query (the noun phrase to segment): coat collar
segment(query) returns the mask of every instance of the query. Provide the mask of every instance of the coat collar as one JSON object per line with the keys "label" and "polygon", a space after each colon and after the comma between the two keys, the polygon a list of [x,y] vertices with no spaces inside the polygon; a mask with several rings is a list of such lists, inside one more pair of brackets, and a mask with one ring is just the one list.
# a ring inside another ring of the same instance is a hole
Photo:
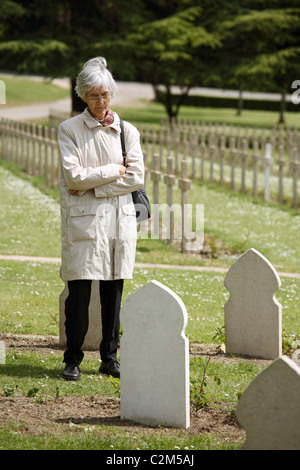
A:
{"label": "coat collar", "polygon": [[[85,123],[89,128],[89,129],[93,129],[97,127],[101,127],[102,128],[101,124],[91,115],[87,107],[82,113],[82,117]],[[114,121],[110,126],[109,124],[108,128],[112,128],[118,132],[119,135],[121,132],[120,123],[120,119],[117,113],[113,112],[114,116]]]}

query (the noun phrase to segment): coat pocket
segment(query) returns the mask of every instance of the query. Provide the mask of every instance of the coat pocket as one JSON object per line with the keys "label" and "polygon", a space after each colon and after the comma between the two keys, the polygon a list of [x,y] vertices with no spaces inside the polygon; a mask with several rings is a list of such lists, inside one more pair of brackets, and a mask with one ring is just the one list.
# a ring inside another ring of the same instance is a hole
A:
{"label": "coat pocket", "polygon": [[96,222],[97,206],[77,206],[73,207],[70,207],[69,214],[68,232],[70,241],[74,242],[87,241],[96,239]]}
{"label": "coat pocket", "polygon": [[122,210],[125,215],[132,215],[136,216],[135,206],[134,206],[133,202],[131,202],[122,205]]}
{"label": "coat pocket", "polygon": [[136,240],[137,236],[137,232],[136,215],[134,203],[132,202],[122,205],[119,220],[119,239],[124,240]]}

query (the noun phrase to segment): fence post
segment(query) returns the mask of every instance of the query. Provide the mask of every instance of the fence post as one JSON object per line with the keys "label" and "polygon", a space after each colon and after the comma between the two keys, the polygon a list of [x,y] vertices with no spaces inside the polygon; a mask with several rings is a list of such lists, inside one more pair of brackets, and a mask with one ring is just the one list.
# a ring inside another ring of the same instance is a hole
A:
{"label": "fence post", "polygon": [[159,211],[159,182],[161,181],[160,160],[160,156],[157,154],[153,154],[153,168],[151,171],[151,178],[153,182],[153,204],[151,221],[152,227],[152,238],[159,238],[159,220],[160,216]]}
{"label": "fence post", "polygon": [[224,163],[226,151],[226,136],[224,132],[221,136],[220,153],[220,185],[224,186]]}
{"label": "fence post", "polygon": [[174,172],[176,176],[178,173],[179,156],[180,142],[180,134],[178,128],[178,127],[177,125],[174,129],[173,127],[173,138],[175,145],[174,151],[175,161],[175,165]]}
{"label": "fence post", "polygon": [[30,125],[28,122],[26,125],[26,171],[29,175],[30,169]]}
{"label": "fence post", "polygon": [[164,144],[165,142],[164,131],[163,127],[161,127],[159,133],[159,146],[160,164],[160,171],[164,170],[163,169],[163,162]]}
{"label": "fence post", "polygon": [[179,187],[181,190],[181,195],[182,217],[182,232],[181,249],[183,253],[186,251],[186,231],[188,227],[188,192],[191,186],[191,182],[188,178],[188,166],[186,161],[182,161],[181,167],[182,171],[181,179],[179,181]]}
{"label": "fence post", "polygon": [[293,161],[295,162],[291,162],[291,169],[293,173],[293,206],[294,208],[298,208],[298,174],[300,167],[300,162],[298,161]]}
{"label": "fence post", "polygon": [[26,141],[25,134],[25,125],[22,121],[21,126],[21,168],[24,168],[24,145]]}
{"label": "fence post", "polygon": [[231,137],[230,138],[230,155],[231,173],[231,189],[234,190],[235,190],[235,158],[237,154],[237,150],[235,148],[235,137],[233,136]]}
{"label": "fence post", "polygon": [[156,129],[155,125],[152,129],[152,156],[155,152],[156,154],[156,146],[157,136]]}
{"label": "fence post", "polygon": [[264,162],[265,164],[265,186],[264,199],[267,203],[268,202],[270,198],[270,178],[272,162],[272,147],[270,143],[269,143],[267,144],[266,145],[266,150]]}
{"label": "fence post", "polygon": [[200,178],[203,183],[205,179],[205,157],[206,149],[205,134],[205,130],[203,125],[203,129],[201,133],[201,139],[200,150],[201,154],[200,167]]}
{"label": "fence post", "polygon": [[256,138],[253,141],[253,196],[256,197],[257,197],[257,186],[258,168],[259,155],[258,146],[258,142]]}
{"label": "fence post", "polygon": [[173,243],[174,237],[174,211],[172,210],[171,209],[173,205],[173,185],[175,184],[176,178],[174,174],[173,176],[173,158],[168,156],[167,161],[167,175],[164,176],[164,181],[167,186],[167,205],[169,209],[168,213],[169,215],[169,219],[167,222],[169,225],[169,237],[167,240],[168,243]]}
{"label": "fence post", "polygon": [[284,157],[284,148],[283,144],[280,144],[279,147],[279,154],[277,164],[278,162],[279,168],[279,196],[278,196],[280,205],[281,204],[283,204],[284,200],[283,180],[284,172],[284,167],[286,163]]}
{"label": "fence post", "polygon": [[209,148],[210,166],[210,183],[213,183],[214,175],[213,176],[214,170],[214,163],[216,154],[215,135],[213,134],[212,133],[209,137]]}
{"label": "fence post", "polygon": [[142,131],[142,140],[144,143],[145,146],[145,150],[148,154],[149,142],[149,130],[148,125],[146,125],[145,130]]}
{"label": "fence post", "polygon": [[245,193],[246,187],[246,173],[248,154],[248,143],[247,139],[243,139],[242,146],[243,147],[241,152],[242,162],[242,173],[241,192],[244,193]]}
{"label": "fence post", "polygon": [[37,133],[38,139],[37,137],[38,149],[38,158],[39,172],[39,176],[41,177],[43,173],[43,167],[42,169],[43,161],[42,157],[43,141],[44,141],[43,136],[43,129],[41,125],[38,125],[37,128]]}
{"label": "fence post", "polygon": [[52,142],[56,141],[56,135],[55,130],[54,128],[50,128],[50,138],[52,143],[51,144],[51,184],[54,185],[55,183],[55,148],[59,147],[58,146],[57,142],[56,145]]}

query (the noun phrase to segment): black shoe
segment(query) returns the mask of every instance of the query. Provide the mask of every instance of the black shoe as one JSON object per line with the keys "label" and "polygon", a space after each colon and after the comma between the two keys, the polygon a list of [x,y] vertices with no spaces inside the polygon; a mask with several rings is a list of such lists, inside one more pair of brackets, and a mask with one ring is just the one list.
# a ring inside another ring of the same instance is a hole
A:
{"label": "black shoe", "polygon": [[80,371],[79,367],[72,363],[68,363],[70,364],[67,364],[62,374],[62,378],[66,380],[72,380],[76,381],[80,379]]}
{"label": "black shoe", "polygon": [[105,374],[110,375],[117,378],[120,378],[120,366],[118,362],[113,360],[109,362],[106,363],[104,362],[103,361],[100,367],[99,372]]}

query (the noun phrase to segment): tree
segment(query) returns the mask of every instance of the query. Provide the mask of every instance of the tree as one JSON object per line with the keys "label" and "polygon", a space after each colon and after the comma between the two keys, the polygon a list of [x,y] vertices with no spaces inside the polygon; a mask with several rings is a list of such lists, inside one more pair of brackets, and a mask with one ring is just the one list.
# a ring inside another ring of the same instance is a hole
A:
{"label": "tree", "polygon": [[[132,59],[139,75],[142,79],[151,83],[154,89],[156,97],[165,107],[170,120],[176,118],[180,107],[189,92],[190,88],[198,84],[209,70],[209,54],[211,50],[219,45],[218,40],[201,25],[201,7],[191,7],[181,11],[176,11],[173,15],[143,24],[127,37],[128,45],[131,49]],[[174,85],[179,86],[181,92],[177,97],[171,92]]]}
{"label": "tree", "polygon": [[[2,39],[0,43],[0,67],[20,73],[42,74],[50,78],[57,77],[70,77],[72,93],[72,111],[81,111],[84,104],[77,96],[74,90],[76,77],[83,63],[94,55],[104,55],[117,38],[121,36],[122,32],[130,30],[136,23],[140,23],[144,14],[143,2],[139,0],[132,0],[129,8],[120,0],[98,2],[94,0],[85,0],[84,4],[78,1],[66,0],[29,0],[23,0],[16,2],[4,0],[4,8],[0,15],[0,35],[2,31]],[[119,53],[112,53],[112,58],[108,65],[117,66],[118,72],[127,78],[132,77],[133,68],[124,70],[124,59],[121,65],[114,59]]]}
{"label": "tree", "polygon": [[281,7],[281,2],[274,0],[273,4],[281,8],[261,10],[250,10],[220,24],[221,35],[226,59],[229,52],[232,51],[232,61],[226,62],[230,64],[231,81],[254,90],[280,92],[282,96],[280,107],[280,115],[279,122],[283,123],[286,99],[286,94],[297,74],[300,51],[299,33],[300,29],[300,9],[287,6]]}

